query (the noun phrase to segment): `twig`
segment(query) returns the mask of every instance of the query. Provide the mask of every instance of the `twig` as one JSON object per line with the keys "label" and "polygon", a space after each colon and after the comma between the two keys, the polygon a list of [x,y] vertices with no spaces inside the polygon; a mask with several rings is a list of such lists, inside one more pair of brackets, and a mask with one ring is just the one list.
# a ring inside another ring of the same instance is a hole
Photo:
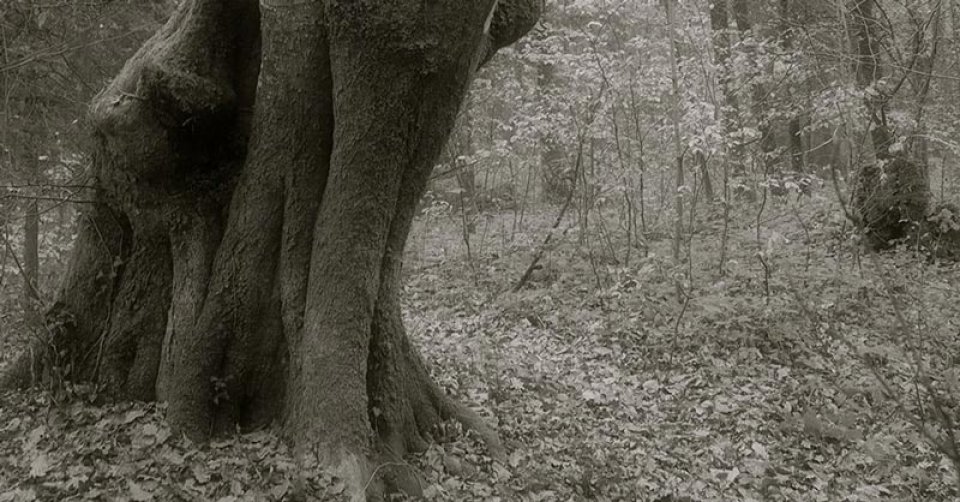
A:
{"label": "twig", "polygon": [[23,268],[12,247],[5,227],[3,227],[2,231],[0,231],[7,251],[13,258],[15,264],[18,270],[34,297],[38,299],[42,298],[38,290]]}
{"label": "twig", "polygon": [[536,267],[542,258],[556,230],[560,225],[573,200],[576,190],[576,184],[582,163],[582,157],[584,141],[581,136],[578,146],[575,168],[573,179],[574,186],[572,186],[564,203],[556,219],[527,269],[516,284],[512,289],[513,292],[518,292],[528,283]]}

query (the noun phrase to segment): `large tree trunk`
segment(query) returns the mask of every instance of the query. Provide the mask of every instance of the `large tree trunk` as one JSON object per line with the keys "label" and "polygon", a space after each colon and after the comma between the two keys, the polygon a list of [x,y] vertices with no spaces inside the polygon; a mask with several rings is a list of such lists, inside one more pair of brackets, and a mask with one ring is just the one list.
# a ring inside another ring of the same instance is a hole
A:
{"label": "large tree trunk", "polygon": [[99,383],[114,398],[167,400],[169,421],[194,438],[278,421],[302,454],[321,454],[321,463],[349,479],[355,492],[362,494],[377,459],[421,448],[439,419],[455,418],[480,431],[495,455],[501,453],[497,436],[470,411],[442,394],[403,330],[398,299],[403,251],[417,203],[477,66],[530,29],[542,10],[541,0],[439,0],[430,3],[380,0],[274,1],[259,6],[257,1],[187,0],[91,105],[98,204],[84,214],[70,269],[49,318],[55,343],[70,361],[26,357],[5,377],[8,384],[27,385],[58,369],[71,368],[70,378]]}
{"label": "large tree trunk", "polygon": [[884,74],[880,61],[880,42],[875,11],[875,0],[850,0],[850,10],[852,14],[852,38],[856,48],[855,77],[858,88],[864,91],[864,100],[869,122],[869,131],[876,160],[861,167],[854,202],[863,224],[870,248],[879,249],[889,247],[893,241],[905,237],[915,225],[922,222],[927,210],[929,194],[925,167],[913,160],[902,150],[894,151],[895,135],[887,119],[887,103],[890,98],[879,85]]}

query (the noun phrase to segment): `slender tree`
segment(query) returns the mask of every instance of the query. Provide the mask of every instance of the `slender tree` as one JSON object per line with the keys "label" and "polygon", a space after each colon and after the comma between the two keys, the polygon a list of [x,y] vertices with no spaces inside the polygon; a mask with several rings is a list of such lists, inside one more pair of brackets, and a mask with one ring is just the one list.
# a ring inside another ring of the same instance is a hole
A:
{"label": "slender tree", "polygon": [[[787,149],[789,153],[791,171],[802,174],[805,170],[803,124],[804,113],[799,110],[794,102],[796,91],[796,84],[787,84],[791,86],[786,91],[792,109],[789,115],[787,126],[787,131],[789,138]],[[795,50],[795,34],[793,25],[794,13],[790,6],[797,6],[788,0],[780,0],[779,7],[780,43],[787,56]]]}
{"label": "slender tree", "polygon": [[[553,202],[563,202],[572,189],[572,181],[567,170],[567,154],[562,137],[554,128],[546,128],[541,132],[540,143],[540,164],[544,199]],[[542,96],[550,96],[557,100],[557,70],[551,62],[544,61],[537,64],[537,82]]]}
{"label": "slender tree", "polygon": [[729,235],[731,201],[730,185],[731,163],[735,165],[734,171],[742,172],[742,164],[743,160],[742,149],[739,142],[732,143],[737,130],[737,117],[739,113],[739,102],[732,86],[729,64],[730,57],[729,8],[729,0],[716,0],[710,4],[709,20],[713,38],[714,62],[717,69],[719,87],[723,102],[716,109],[716,117],[722,125],[724,136],[723,154],[721,158],[722,166],[722,180],[723,226],[718,267],[720,276],[724,274]]}
{"label": "slender tree", "polygon": [[[37,199],[33,197],[26,201],[23,222],[23,296],[28,309],[34,311],[34,305],[39,299],[38,293],[40,268],[39,257],[40,213]],[[27,168],[26,178],[29,184],[35,187],[39,185],[41,178],[38,156],[35,151],[29,150],[23,157]]]}
{"label": "slender tree", "polygon": [[913,32],[910,38],[911,65],[915,70],[905,74],[912,91],[914,104],[912,113],[913,117],[913,130],[907,142],[908,152],[921,166],[927,166],[929,162],[929,148],[927,124],[927,112],[934,73],[942,39],[943,2],[935,1],[929,7],[929,14],[922,13],[921,4],[905,4],[907,15]]}
{"label": "slender tree", "polygon": [[[759,136],[761,163],[765,173],[769,173],[773,166],[775,159],[776,142],[768,115],[768,91],[763,83],[757,79],[750,83],[750,109],[757,126]],[[751,10],[755,7],[750,0],[732,0],[732,12],[736,23],[737,29],[743,37],[752,37],[759,38],[761,35],[754,23]],[[751,51],[752,56],[756,57],[756,49]],[[760,73],[764,71],[761,64]],[[753,78],[758,79],[759,75]]]}
{"label": "slender tree", "polygon": [[684,191],[685,181],[684,152],[682,143],[681,124],[680,63],[680,56],[676,38],[677,22],[676,8],[677,8],[676,0],[665,0],[663,4],[666,11],[667,24],[670,46],[670,65],[671,93],[672,99],[670,111],[671,117],[675,167],[674,205],[675,213],[673,251],[673,260],[679,264],[681,257],[681,248],[684,232]]}

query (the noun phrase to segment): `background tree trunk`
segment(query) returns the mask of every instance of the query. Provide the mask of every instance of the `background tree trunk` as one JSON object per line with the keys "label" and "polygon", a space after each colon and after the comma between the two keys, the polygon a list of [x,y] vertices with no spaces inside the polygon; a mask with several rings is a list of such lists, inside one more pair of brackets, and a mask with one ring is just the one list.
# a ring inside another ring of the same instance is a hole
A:
{"label": "background tree trunk", "polygon": [[[787,150],[789,154],[790,164],[790,170],[794,173],[802,173],[806,172],[805,163],[805,153],[803,127],[805,115],[794,101],[795,90],[792,85],[785,91],[793,110],[788,120],[787,128],[788,138]],[[780,0],[779,7],[780,41],[782,47],[788,56],[792,56],[794,49],[794,40],[795,36],[793,27],[794,17],[790,0]]]}
{"label": "background tree trunk", "polygon": [[673,198],[675,211],[673,251],[673,259],[676,265],[681,264],[681,251],[684,238],[684,207],[685,181],[684,152],[682,144],[681,125],[681,117],[680,64],[680,57],[678,43],[676,36],[677,25],[676,12],[677,5],[674,0],[666,0],[663,4],[666,10],[667,24],[671,49],[670,57],[672,101],[670,110],[672,126],[675,166],[675,189]]}
{"label": "background tree trunk", "polygon": [[863,91],[875,161],[861,166],[854,202],[867,233],[869,246],[876,249],[890,246],[892,242],[905,236],[912,227],[923,220],[927,209],[929,194],[925,168],[907,156],[903,149],[894,151],[895,136],[887,117],[887,104],[889,97],[881,85],[883,70],[880,59],[881,51],[877,17],[875,13],[875,0],[850,0],[852,36],[856,49],[856,57],[854,69],[857,87]]}
{"label": "background tree trunk", "polygon": [[927,17],[917,9],[918,5],[910,5],[907,10],[914,30],[911,40],[912,51],[911,58],[914,68],[906,77],[913,92],[914,107],[913,116],[914,125],[912,133],[907,141],[907,154],[926,170],[929,165],[929,143],[927,125],[927,107],[942,36],[942,3],[938,2],[931,7],[932,12]]}
{"label": "background tree trunk", "polygon": [[[562,138],[552,130],[545,131],[540,139],[540,162],[543,198],[549,202],[558,203],[565,201],[573,188],[573,180],[571,180],[567,163],[567,153],[562,142]],[[556,78],[556,69],[550,62],[542,62],[537,65],[537,80],[540,93],[547,96],[552,96]]]}
{"label": "background tree trunk", "polygon": [[[773,133],[768,115],[768,102],[767,90],[761,81],[750,82],[751,97],[750,108],[759,132],[760,158],[760,164],[764,170],[764,174],[768,174],[772,171],[775,161],[776,140]],[[742,37],[754,37],[759,39],[760,34],[751,18],[751,0],[733,0],[732,9],[737,28]],[[762,74],[765,70],[760,66],[757,71]],[[756,56],[755,49],[752,55]],[[753,78],[758,79],[759,75]]]}
{"label": "background tree trunk", "polygon": [[[739,102],[731,84],[731,77],[729,65],[730,55],[730,41],[728,7],[728,0],[711,2],[709,15],[711,32],[713,36],[714,62],[717,68],[719,86],[723,100],[722,104],[718,107],[717,114],[723,127],[724,135],[728,142],[737,142],[728,149],[731,158],[723,160],[726,163],[734,162],[738,170],[742,170],[742,149],[739,145],[740,141],[733,140],[737,132],[737,118],[739,114]],[[725,167],[724,172],[729,168]]]}

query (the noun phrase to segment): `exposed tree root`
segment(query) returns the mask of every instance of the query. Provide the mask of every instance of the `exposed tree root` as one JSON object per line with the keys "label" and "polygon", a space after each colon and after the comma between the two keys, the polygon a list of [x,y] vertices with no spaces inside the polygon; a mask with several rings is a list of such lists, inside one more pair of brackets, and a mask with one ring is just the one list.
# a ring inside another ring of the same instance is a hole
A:
{"label": "exposed tree root", "polygon": [[[388,246],[381,278],[381,288],[372,326],[371,346],[367,374],[370,422],[376,434],[379,454],[375,476],[382,477],[386,493],[400,492],[414,496],[422,495],[422,482],[417,471],[401,460],[408,454],[423,451],[432,440],[437,429],[444,420],[456,420],[466,429],[476,432],[487,448],[491,457],[502,461],[506,456],[498,435],[475,411],[446,395],[431,376],[417,349],[410,341],[403,327],[399,302],[400,266],[401,241],[397,247]],[[398,215],[394,230],[405,236],[407,207]]]}
{"label": "exposed tree root", "polygon": [[[477,433],[495,460],[506,456],[497,433],[474,411],[444,394],[404,331],[399,301],[402,254],[417,203],[479,61],[529,30],[543,8],[540,0],[464,3],[448,0],[418,6],[373,1],[290,3],[291,10],[264,5],[262,19],[256,1],[187,0],[91,106],[99,201],[96,221],[82,228],[67,281],[47,321],[54,354],[67,353],[73,379],[103,384],[112,397],[169,401],[168,418],[175,428],[199,438],[245,426],[283,421],[285,433],[322,468],[345,480],[354,500],[378,500],[387,492],[423,493],[418,473],[403,462],[405,454],[424,450],[444,420],[455,420]],[[43,359],[35,353],[21,359],[0,384],[30,385]],[[259,46],[261,18],[264,37],[262,54]]]}
{"label": "exposed tree root", "polygon": [[445,412],[448,417],[462,424],[465,429],[475,431],[485,445],[491,458],[501,462],[506,460],[506,451],[502,443],[496,430],[489,426],[484,419],[477,414],[474,410],[446,396]]}

